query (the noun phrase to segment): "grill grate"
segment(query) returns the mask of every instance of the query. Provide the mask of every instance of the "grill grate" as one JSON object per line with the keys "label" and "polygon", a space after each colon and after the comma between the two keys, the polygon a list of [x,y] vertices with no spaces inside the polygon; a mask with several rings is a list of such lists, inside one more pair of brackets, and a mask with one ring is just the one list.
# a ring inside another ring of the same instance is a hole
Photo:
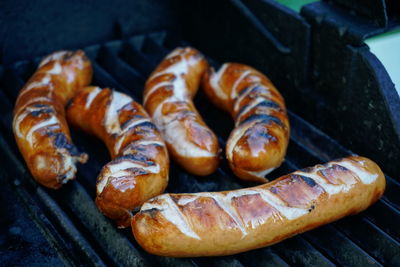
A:
{"label": "grill grate", "polygon": [[[103,164],[109,161],[109,155],[104,145],[82,133],[73,131],[73,140],[81,151],[87,151],[90,156],[89,163],[79,167],[77,180],[68,184],[57,192],[38,186],[32,181],[14,141],[11,128],[12,109],[19,90],[37,67],[38,59],[31,62],[19,62],[6,70],[0,69],[1,80],[0,89],[0,144],[4,152],[5,163],[14,166],[13,170],[6,170],[7,184],[13,184],[13,190],[52,246],[56,246],[59,257],[68,265],[82,264],[99,266],[111,264],[128,265],[147,265],[212,266],[307,265],[329,266],[337,264],[342,265],[400,265],[400,183],[387,176],[387,189],[383,198],[362,214],[342,220],[292,238],[272,246],[228,257],[182,259],[161,257],[150,255],[143,251],[133,238],[129,229],[117,230],[111,222],[100,214],[94,203],[96,178]],[[146,78],[162,58],[175,46],[187,44],[175,36],[162,32],[152,34],[135,36],[125,41],[115,41],[86,48],[85,50],[93,62],[94,72],[93,84],[103,87],[110,87],[131,95],[137,101],[142,102],[142,89]],[[286,160],[281,167],[268,176],[272,178],[291,172],[297,169],[345,156],[351,153],[293,113],[289,112],[292,133]],[[167,192],[190,192],[227,190],[254,185],[237,180],[234,176],[225,161],[216,173],[205,178],[198,178],[185,172],[173,163]],[[206,122],[218,134],[221,147],[223,147],[233,125],[230,117],[213,107],[199,90],[195,103]],[[210,59],[212,65],[218,64]]]}

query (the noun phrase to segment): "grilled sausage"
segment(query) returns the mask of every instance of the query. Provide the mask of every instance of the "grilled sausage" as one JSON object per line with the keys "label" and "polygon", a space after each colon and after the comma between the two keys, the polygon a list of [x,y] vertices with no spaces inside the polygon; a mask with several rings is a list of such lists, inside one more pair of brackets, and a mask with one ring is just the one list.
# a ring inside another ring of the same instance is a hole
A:
{"label": "grilled sausage", "polygon": [[260,186],[232,191],[209,193],[179,194],[165,194],[154,198],[145,203],[132,220],[132,230],[137,241],[149,253],[166,256],[181,257],[211,256],[228,255],[274,244],[295,235],[339,219],[345,216],[361,212],[380,198],[385,190],[385,178],[379,167],[369,159],[357,156],[354,156],[297,171]]}
{"label": "grilled sausage", "polygon": [[197,175],[208,175],[215,171],[219,163],[219,151],[217,138],[214,134],[206,125],[194,106],[192,100],[198,89],[201,77],[208,65],[203,56],[195,49],[189,47],[185,48],[177,48],[168,55],[159,65],[147,80],[144,93],[144,106],[153,118],[164,139],[167,143],[168,149],[174,160],[190,173]]}
{"label": "grilled sausage", "polygon": [[87,154],[77,152],[76,147],[72,144],[68,126],[65,119],[65,105],[75,94],[78,90],[90,83],[92,76],[92,68],[90,62],[86,57],[83,51],[78,50],[74,52],[62,51],[51,54],[43,59],[36,71],[22,89],[17,99],[14,110],[13,125],[14,134],[17,144],[32,175],[40,184],[50,188],[56,189],[75,177],[77,161],[84,164],[87,160]]}
{"label": "grilled sausage", "polygon": [[167,186],[169,170],[169,161],[167,149],[157,129],[142,106],[126,95],[109,89],[101,89],[97,87],[87,87],[74,97],[67,109],[67,118],[72,125],[98,137],[105,143],[113,160],[103,167],[97,179],[97,189],[96,204],[103,214],[116,221],[119,228],[130,226],[131,212],[145,201],[163,192]]}
{"label": "grilled sausage", "polygon": [[235,128],[231,133],[226,146],[226,156],[233,172],[241,179],[259,182],[267,182],[265,175],[272,171],[280,165],[284,159],[288,144],[289,134],[289,123],[283,98],[268,78],[256,70],[246,65],[235,63],[225,63],[216,74],[212,68],[204,75],[202,86],[207,96],[214,104],[230,113],[235,121]]}

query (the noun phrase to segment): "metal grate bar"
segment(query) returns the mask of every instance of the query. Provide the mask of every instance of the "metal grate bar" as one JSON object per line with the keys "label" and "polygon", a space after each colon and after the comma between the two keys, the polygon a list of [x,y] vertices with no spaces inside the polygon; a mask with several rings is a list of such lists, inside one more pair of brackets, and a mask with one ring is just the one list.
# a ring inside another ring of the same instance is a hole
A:
{"label": "metal grate bar", "polygon": [[258,267],[259,266],[268,266],[285,267],[289,266],[288,263],[283,260],[271,247],[266,247],[268,248],[259,249],[251,251],[237,255],[237,257],[240,261],[245,263],[246,266]]}
{"label": "metal grate bar", "polygon": [[103,49],[99,56],[98,61],[103,68],[126,88],[127,88],[127,92],[135,98],[140,104],[142,100],[142,94],[137,92],[141,92],[145,81],[140,73],[129,65],[123,61],[117,56],[118,50],[114,48],[112,51],[109,47]]}
{"label": "metal grate bar", "polygon": [[395,266],[399,266],[400,262],[399,251],[400,243],[395,240],[372,223],[368,219],[360,218],[362,216],[354,216],[340,221],[335,224],[340,229],[363,249],[368,251],[372,256],[379,260],[382,264],[386,265]]}

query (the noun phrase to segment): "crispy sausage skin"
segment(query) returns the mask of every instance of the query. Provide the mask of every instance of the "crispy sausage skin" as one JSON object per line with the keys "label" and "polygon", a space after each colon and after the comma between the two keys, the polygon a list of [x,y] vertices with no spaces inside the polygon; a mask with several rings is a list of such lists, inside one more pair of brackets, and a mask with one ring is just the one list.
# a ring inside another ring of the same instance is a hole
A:
{"label": "crispy sausage skin", "polygon": [[160,194],[164,191],[168,183],[169,161],[167,149],[158,131],[143,107],[127,95],[108,89],[101,89],[97,87],[87,87],[74,97],[67,109],[67,118],[72,125],[98,137],[105,143],[113,159],[103,167],[97,179],[97,189],[96,204],[103,214],[116,221],[118,227],[122,228],[130,226],[131,214],[132,210],[139,207],[142,203],[150,198]]}
{"label": "crispy sausage skin", "polygon": [[55,189],[59,188],[68,181],[75,178],[76,162],[85,163],[87,159],[87,154],[79,153],[72,143],[68,126],[65,119],[65,105],[80,89],[90,83],[92,76],[92,70],[91,63],[86,57],[83,51],[79,50],[74,52],[66,51],[55,52],[42,60],[37,70],[21,90],[16,102],[14,110],[13,125],[14,134],[17,144],[34,179],[44,186]]}
{"label": "crispy sausage skin", "polygon": [[168,150],[176,162],[190,173],[201,176],[210,174],[214,172],[218,166],[219,162],[219,153],[218,142],[216,136],[206,125],[194,106],[192,100],[198,89],[201,78],[208,65],[207,62],[200,52],[190,47],[184,48],[177,48],[170,53],[158,66],[148,79],[145,86],[144,95],[144,106],[153,118],[156,124],[168,146]]}
{"label": "crispy sausage skin", "polygon": [[268,182],[264,176],[279,166],[282,162],[286,153],[290,133],[289,122],[286,112],[284,100],[278,91],[267,77],[253,68],[242,64],[234,63],[225,63],[216,74],[211,67],[205,75],[202,82],[202,86],[209,99],[217,106],[230,113],[235,122],[235,128],[231,133],[226,146],[226,156],[233,172],[241,179],[259,182]]}
{"label": "crispy sausage skin", "polygon": [[274,244],[295,235],[339,219],[345,216],[359,213],[378,200],[383,194],[386,182],[384,175],[378,166],[372,161],[366,158],[355,156],[334,161],[297,171],[260,186],[232,191],[209,193],[179,194],[165,194],[154,198],[145,203],[137,214],[133,217],[132,224],[133,234],[140,245],[149,253],[166,256],[181,257],[211,256],[228,255]]}

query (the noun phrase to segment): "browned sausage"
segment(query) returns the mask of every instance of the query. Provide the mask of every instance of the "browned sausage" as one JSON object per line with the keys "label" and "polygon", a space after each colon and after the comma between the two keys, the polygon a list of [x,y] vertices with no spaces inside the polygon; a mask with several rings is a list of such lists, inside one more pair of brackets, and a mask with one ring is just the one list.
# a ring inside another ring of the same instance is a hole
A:
{"label": "browned sausage", "polygon": [[166,256],[185,257],[228,255],[274,244],[295,235],[339,219],[345,216],[358,213],[364,210],[380,198],[385,190],[385,177],[379,167],[369,159],[357,156],[354,156],[297,171],[260,186],[231,191],[208,193],[180,194],[165,194],[154,198],[143,204],[140,212],[135,215],[132,221],[132,230],[137,241],[149,253]]}
{"label": "browned sausage", "polygon": [[90,83],[92,76],[92,68],[90,62],[86,57],[83,51],[79,50],[74,52],[62,51],[51,54],[43,59],[36,71],[22,89],[17,99],[14,110],[13,129],[16,141],[32,175],[38,182],[47,187],[56,189],[68,181],[75,178],[77,162],[83,163],[87,161],[87,154],[77,152],[76,147],[72,144],[68,126],[65,119],[65,105],[80,89]]}
{"label": "browned sausage", "polygon": [[167,144],[170,153],[175,161],[190,173],[197,175],[208,175],[215,171],[219,163],[219,151],[217,138],[214,134],[206,125],[194,106],[192,100],[198,89],[201,77],[208,65],[203,56],[195,49],[189,47],[185,48],[177,48],[168,55],[159,65],[147,80],[144,93],[144,106],[153,118],[163,137]]}
{"label": "browned sausage", "polygon": [[113,160],[105,165],[98,176],[96,204],[103,214],[116,221],[118,227],[125,227],[130,226],[131,212],[146,200],[162,193],[168,184],[169,161],[166,147],[150,117],[140,105],[127,95],[108,89],[101,89],[97,87],[88,87],[78,93],[73,99],[67,110],[67,118],[70,123],[99,138],[106,144]]}
{"label": "browned sausage", "polygon": [[235,121],[235,128],[231,133],[226,146],[226,156],[233,171],[239,178],[259,182],[267,182],[264,176],[279,166],[280,166],[285,156],[289,138],[289,121],[286,112],[284,100],[278,91],[267,77],[253,68],[242,64],[234,63],[225,63],[216,74],[212,68],[204,75],[202,86],[208,98],[219,107],[230,113]]}

